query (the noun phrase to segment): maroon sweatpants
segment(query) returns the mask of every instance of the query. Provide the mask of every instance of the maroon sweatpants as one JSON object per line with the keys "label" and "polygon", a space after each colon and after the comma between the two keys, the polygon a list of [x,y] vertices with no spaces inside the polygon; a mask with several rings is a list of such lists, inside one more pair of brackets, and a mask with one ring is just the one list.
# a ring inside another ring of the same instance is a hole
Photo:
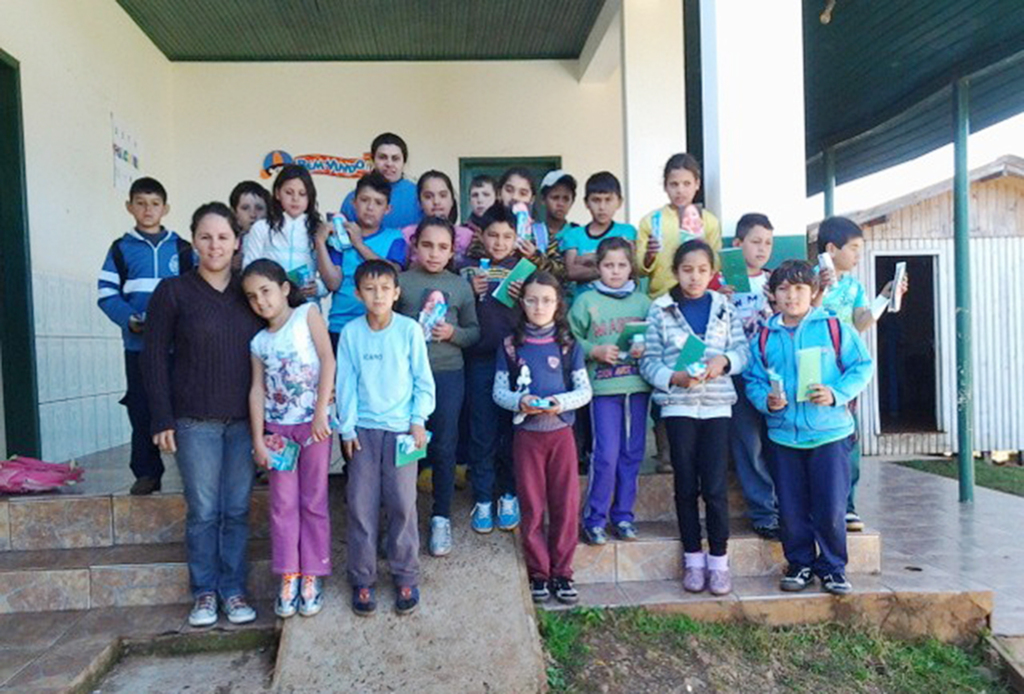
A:
{"label": "maroon sweatpants", "polygon": [[[566,427],[551,432],[515,431],[513,443],[513,455],[517,489],[521,510],[521,534],[529,578],[546,580],[555,577],[571,578],[573,574],[572,563],[578,537],[580,495],[576,446],[572,428]],[[549,522],[546,538],[544,531],[545,508]]]}

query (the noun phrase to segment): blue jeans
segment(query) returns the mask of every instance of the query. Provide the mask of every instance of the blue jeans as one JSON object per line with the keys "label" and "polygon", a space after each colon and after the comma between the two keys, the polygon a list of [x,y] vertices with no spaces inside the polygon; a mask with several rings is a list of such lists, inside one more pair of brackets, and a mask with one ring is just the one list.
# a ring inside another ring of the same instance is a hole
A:
{"label": "blue jeans", "polygon": [[778,503],[765,456],[765,417],[747,400],[743,377],[733,377],[738,399],[732,410],[730,430],[730,447],[736,471],[747,505],[747,516],[755,527],[778,527]]}
{"label": "blue jeans", "polygon": [[773,443],[769,444],[770,465],[772,470],[779,501],[781,539],[785,556],[790,565],[810,568],[820,577],[836,572],[844,572],[847,562],[846,529],[844,514],[850,479],[849,454],[852,441],[848,438],[809,449],[797,449]]}
{"label": "blue jeans", "polygon": [[432,516],[450,517],[451,503],[454,492],[454,476],[459,433],[459,421],[463,403],[465,380],[465,376],[462,370],[435,372],[433,375],[436,388],[436,406],[427,423],[427,427],[433,435],[428,450],[427,459],[432,469],[433,503]]}
{"label": "blue jeans", "polygon": [[186,542],[191,589],[194,596],[215,591],[223,600],[246,592],[247,564],[246,559],[250,495],[254,473],[251,450],[252,446],[248,420],[216,420],[181,418],[176,423],[177,462],[181,473],[187,506],[186,525]]}
{"label": "blue jeans", "polygon": [[469,425],[470,437],[468,453],[471,461],[470,473],[475,503],[487,503],[493,501],[494,495],[515,494],[515,482],[511,459],[511,412],[502,409],[494,403],[492,394],[495,370],[495,360],[491,358],[468,359],[466,363],[466,399],[470,418]]}

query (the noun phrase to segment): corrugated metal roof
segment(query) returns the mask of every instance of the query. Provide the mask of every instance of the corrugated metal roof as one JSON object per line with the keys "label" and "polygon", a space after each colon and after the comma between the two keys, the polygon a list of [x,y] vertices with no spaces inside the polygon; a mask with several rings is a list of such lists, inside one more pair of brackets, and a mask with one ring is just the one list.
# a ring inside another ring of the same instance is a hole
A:
{"label": "corrugated metal roof", "polygon": [[806,122],[809,195],[823,189],[822,151],[831,145],[836,147],[836,183],[843,183],[906,161],[952,141],[951,82],[958,77],[970,77],[971,119],[972,133],[1024,110],[1024,5],[1018,0],[903,0],[896,2],[838,0],[830,23],[824,26],[818,19],[826,0],[804,0]]}
{"label": "corrugated metal roof", "polygon": [[415,61],[513,59],[577,59],[604,0],[358,0],[117,0],[121,7],[171,61]]}

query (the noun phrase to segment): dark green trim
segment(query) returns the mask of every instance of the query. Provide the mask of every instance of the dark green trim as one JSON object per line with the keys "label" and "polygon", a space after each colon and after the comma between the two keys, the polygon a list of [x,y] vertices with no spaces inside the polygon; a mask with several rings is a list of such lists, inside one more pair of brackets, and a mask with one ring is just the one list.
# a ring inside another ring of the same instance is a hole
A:
{"label": "dark green trim", "polygon": [[32,291],[24,164],[23,132],[20,93],[19,64],[14,58],[0,50],[0,194],[0,291],[3,297],[0,303],[0,342],[2,346],[2,365],[6,444],[9,452],[36,457],[41,455],[41,446]]}
{"label": "dark green trim", "polygon": [[[460,219],[464,222],[470,217],[469,194],[470,181],[476,176],[484,174],[492,176],[496,181],[510,167],[525,167],[533,176],[538,191],[534,201],[534,208],[539,216],[542,210],[542,201],[540,197],[540,184],[544,175],[550,171],[561,168],[561,156],[551,156],[517,157],[459,157],[459,206]],[[578,186],[577,191],[577,201],[582,197],[582,187],[585,181],[573,172],[568,172],[576,178]]]}
{"label": "dark green trim", "polygon": [[[808,245],[806,236],[781,236],[774,236],[773,252],[765,267],[770,270],[775,268],[785,260],[793,259],[808,260]],[[731,248],[733,244],[733,237],[723,237],[723,248]]]}
{"label": "dark green trim", "polygon": [[686,136],[686,151],[695,156],[700,162],[704,161],[702,82],[701,46],[700,27],[700,0],[683,0],[684,67]]}

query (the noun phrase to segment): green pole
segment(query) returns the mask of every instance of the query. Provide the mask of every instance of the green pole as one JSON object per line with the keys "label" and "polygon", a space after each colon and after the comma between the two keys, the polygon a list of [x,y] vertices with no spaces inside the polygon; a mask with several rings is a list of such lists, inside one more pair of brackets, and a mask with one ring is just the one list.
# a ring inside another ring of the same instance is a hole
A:
{"label": "green pole", "polygon": [[834,215],[835,177],[835,151],[833,147],[829,147],[823,152],[824,166],[824,215],[826,218]]}
{"label": "green pole", "polygon": [[967,152],[969,129],[969,88],[967,79],[961,78],[953,84],[954,120],[954,153],[955,167],[953,193],[954,205],[954,244],[956,323],[958,441],[959,502],[974,502],[974,477],[973,450],[974,440],[973,417],[971,311],[969,208],[969,178]]}

